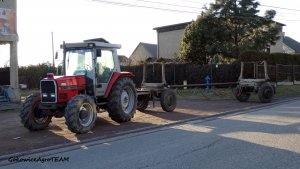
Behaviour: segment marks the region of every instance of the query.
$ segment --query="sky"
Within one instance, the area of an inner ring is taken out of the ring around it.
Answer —
[[[18,50],[19,66],[25,66],[48,62],[52,63],[52,33],[53,31],[54,51],[59,51],[63,41],[68,42],[80,42],[87,39],[102,37],[112,43],[121,44],[122,48],[117,53],[129,57],[139,43],[140,42],[157,44],[157,36],[156,31],[152,28],[168,25],[191,21],[196,19],[198,14],[200,14],[204,5],[214,2],[214,0],[17,0],[17,29],[19,37]],[[298,33],[300,25],[300,2],[293,0],[278,1],[266,0],[259,0],[260,4],[261,16],[268,9],[273,9],[277,11],[277,15],[275,21],[286,24],[283,30],[286,35],[300,42],[300,34]],[[0,67],[9,64],[9,45],[0,45]],[[57,60],[56,65],[61,61]]]

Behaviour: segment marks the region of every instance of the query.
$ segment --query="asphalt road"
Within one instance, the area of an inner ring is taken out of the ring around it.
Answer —
[[[132,169],[142,169],[147,168],[151,169],[184,168],[205,168],[203,169],[216,168],[229,169],[236,168],[241,169],[245,168],[254,169],[258,168],[283,169],[300,169],[300,101],[294,101],[289,103],[250,112],[241,112],[238,114],[210,119],[205,121],[195,121],[188,123],[166,127],[150,131],[146,131],[142,132],[105,140],[101,140],[74,147],[68,147],[40,154],[36,154],[25,157],[14,158],[8,160],[13,161],[37,158],[37,162],[21,162],[8,165],[2,167],[11,169],[20,168],[83,168]],[[44,162],[41,160],[50,160]]]

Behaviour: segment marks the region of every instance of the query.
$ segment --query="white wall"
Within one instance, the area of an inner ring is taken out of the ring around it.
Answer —
[[[283,47],[284,45],[283,40],[283,36],[284,38],[285,34],[284,32],[280,32],[280,37],[277,41],[276,44],[271,46],[270,49],[270,53],[285,53],[285,51]]]
[[[178,30],[167,32],[162,32],[158,33],[158,46],[159,50],[158,57],[161,58],[174,59],[176,55],[178,57],[179,57],[179,53],[180,43],[183,37],[184,31],[184,29],[180,29],[182,30]]]

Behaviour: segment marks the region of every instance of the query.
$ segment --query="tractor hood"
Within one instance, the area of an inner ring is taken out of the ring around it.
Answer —
[[[47,77],[46,79],[51,80],[49,79],[54,79],[57,83],[57,87],[61,89],[61,90],[76,89],[81,88],[85,88],[86,84],[86,80],[85,76],[80,76],[76,75],[78,76],[53,76],[53,78],[49,77],[51,78]]]
[[[84,89],[86,86],[86,77],[82,75],[70,76],[54,76],[54,74],[52,73],[48,73],[46,78],[43,79],[46,80],[55,80],[56,82],[57,87],[62,90],[74,89],[78,89],[79,88]]]
[[[56,100],[59,103],[65,103],[69,101],[74,96],[84,92],[86,89],[86,77],[84,76],[77,76],[79,75],[73,76],[55,76],[52,74],[48,74],[46,78],[41,81],[46,83],[41,83],[42,94],[43,93],[50,93],[46,91],[49,90],[49,85],[50,84],[51,86],[51,80],[56,82],[52,83],[55,86]],[[50,83],[47,85],[47,81],[48,83],[50,80]]]

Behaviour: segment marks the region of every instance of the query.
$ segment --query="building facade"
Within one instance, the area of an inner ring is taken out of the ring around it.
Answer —
[[[137,65],[149,59],[153,60],[152,61],[157,59],[157,46],[156,44],[152,44],[140,42],[129,58],[130,60],[130,65]]]
[[[184,22],[186,23],[181,23],[177,24],[164,26],[155,28],[154,29],[157,33],[157,38],[158,48],[157,52],[158,54],[158,58],[174,59],[179,57],[179,54],[180,44],[183,37],[185,28],[192,22]],[[300,52],[300,43],[290,38],[285,36],[284,32],[282,32],[282,28],[286,25],[279,23],[276,24],[280,27],[280,31],[279,35],[280,37],[277,41],[275,45],[270,46],[270,50],[269,48],[270,53],[298,53]],[[298,45],[299,43],[299,47],[298,49]],[[299,48],[299,52],[298,51]]]
[[[18,66],[17,45],[18,41],[17,26],[17,4],[16,0],[0,0],[0,45],[9,44],[10,46],[10,86],[13,91],[12,97],[10,99],[13,101],[19,101],[20,99],[19,89],[18,78]]]
[[[157,42],[158,46],[157,51],[158,58],[170,59],[174,59],[179,57],[179,54],[180,44],[184,34],[184,31],[187,25],[191,23],[192,22],[184,22],[186,23],[182,23],[173,25],[164,26],[155,28],[153,29],[157,31]]]

